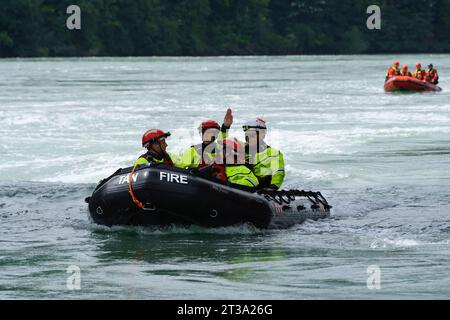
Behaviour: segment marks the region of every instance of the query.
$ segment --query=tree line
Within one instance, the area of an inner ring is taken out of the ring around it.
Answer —
[[[138,0],[1,0],[0,5],[0,57],[73,56],[150,56],[219,55],[324,54],[396,53],[450,52],[450,0],[444,0]],[[67,14],[65,9],[73,3],[81,8],[81,30],[69,30],[66,26]],[[381,30],[369,30],[365,24],[369,16],[366,11],[369,5],[378,5],[381,9]]]

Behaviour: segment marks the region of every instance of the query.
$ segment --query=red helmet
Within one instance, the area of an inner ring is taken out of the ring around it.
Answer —
[[[240,142],[235,138],[228,138],[223,141],[223,145],[225,145],[227,149],[231,149],[230,148],[236,152],[242,152],[243,150],[243,146],[241,142]]]
[[[165,132],[159,129],[150,129],[145,132],[142,138],[142,146],[145,147],[150,143],[156,142],[157,141],[162,138],[165,138],[171,135],[170,132]]]
[[[203,131],[204,130],[205,130],[213,128],[220,130],[221,128],[219,124],[215,121],[212,120],[208,120],[203,122],[199,125],[198,129]]]
[[[406,66],[405,64],[402,69],[405,70],[409,69],[408,68],[407,64]]]
[[[395,60],[393,64],[395,65],[393,66],[399,66],[400,64],[401,63],[397,60]]]
[[[419,62],[416,63],[416,68],[421,68],[421,63]]]

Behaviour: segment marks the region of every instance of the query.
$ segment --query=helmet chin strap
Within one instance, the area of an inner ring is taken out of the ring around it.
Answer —
[[[153,152],[157,155],[162,157],[163,159],[165,155],[161,146],[161,142],[159,141],[158,140],[159,149],[160,147],[160,152],[156,151],[153,146],[153,144],[151,144],[149,150]]]
[[[158,143],[160,150],[159,154],[161,155],[163,159],[166,158],[166,153],[163,149],[161,145],[161,141],[158,141]]]
[[[161,154],[162,152],[162,150],[161,141],[158,140],[158,143]]]
[[[256,131],[257,141],[257,150],[259,153],[260,149],[260,134],[259,130]]]

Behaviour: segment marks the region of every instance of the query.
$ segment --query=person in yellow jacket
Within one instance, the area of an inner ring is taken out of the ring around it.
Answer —
[[[425,72],[422,68],[421,63],[419,62],[416,63],[416,68],[414,72],[413,73],[413,77],[419,80],[424,80]]]
[[[410,71],[409,70],[407,65],[404,65],[402,68],[402,70],[400,74],[401,76],[412,77],[412,75]]]
[[[233,119],[232,110],[228,108],[221,127],[216,121],[210,120],[202,122],[198,127],[199,133],[202,138],[202,144],[193,145],[185,151],[181,153],[177,166],[181,168],[194,168],[199,169],[213,163],[216,155],[217,146],[216,140],[221,141],[227,138],[228,131],[232,125]]]
[[[236,185],[244,188],[250,191],[254,191],[258,188],[259,184],[258,179],[252,171],[246,164],[245,157],[245,149],[243,144],[239,142],[236,138],[232,138],[223,140],[221,149],[220,147],[219,157],[221,152],[224,160],[224,164],[220,166],[224,166],[224,171],[227,181],[232,185]]]
[[[399,68],[400,64],[401,63],[397,60],[395,60],[393,64],[388,70],[386,74],[386,81],[395,76],[399,76],[401,72]]]
[[[264,140],[266,135],[267,129],[265,121],[260,118],[248,120],[243,126],[246,139],[246,144],[245,148],[246,152],[246,160],[250,166],[253,172],[259,181],[259,187],[269,191],[273,191],[281,188],[285,175],[284,158],[282,153],[278,150],[267,145]]]
[[[147,152],[139,157],[133,164],[134,166],[149,163],[149,162],[162,163],[172,166],[178,166],[177,164],[179,161],[176,156],[166,151],[167,145],[166,138],[170,136],[170,132],[165,132],[159,129],[150,129],[145,132],[142,138],[142,146],[147,149]]]

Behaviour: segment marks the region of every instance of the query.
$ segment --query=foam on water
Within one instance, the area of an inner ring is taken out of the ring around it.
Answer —
[[[411,239],[382,239],[378,240],[374,240],[369,246],[373,249],[382,248],[386,248],[389,246],[391,246],[395,248],[400,247],[408,247],[417,246],[421,244],[421,243],[415,240]]]

